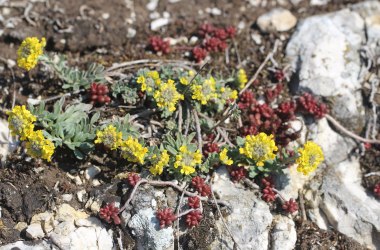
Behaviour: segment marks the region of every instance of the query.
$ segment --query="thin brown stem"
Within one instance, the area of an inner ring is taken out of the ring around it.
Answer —
[[[196,129],[198,144],[198,148],[200,153],[202,154],[202,150],[203,144],[201,130],[198,114],[196,110],[193,110],[194,120],[195,118]]]

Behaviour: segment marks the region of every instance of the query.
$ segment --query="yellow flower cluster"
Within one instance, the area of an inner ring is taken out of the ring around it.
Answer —
[[[188,175],[189,175],[195,172],[195,166],[199,164],[201,164],[202,158],[202,154],[201,154],[198,149],[197,151],[193,153],[188,150],[187,145],[186,147],[185,145],[180,147],[180,152],[176,156],[176,160],[174,164],[175,169],[176,168],[180,167],[181,169],[180,170],[181,174]]]
[[[54,144],[43,136],[42,130],[34,131],[34,122],[37,120],[35,116],[30,113],[23,104],[22,106],[15,106],[12,110],[7,112],[9,125],[10,130],[12,135],[19,135],[21,140],[27,140],[26,144],[27,152],[32,157],[45,159],[50,162],[55,149]]]
[[[275,156],[274,152],[278,150],[278,149],[273,139],[273,135],[269,135],[269,136],[264,133],[259,133],[258,135],[254,136],[255,135],[250,135],[246,136],[246,140],[244,145],[245,146],[239,149],[240,154],[244,155],[249,158],[255,161],[257,166],[264,166],[264,162],[270,160],[274,160]]]
[[[15,106],[12,110],[7,112],[8,118],[9,127],[13,136],[18,135],[20,136],[20,140],[26,140],[34,130],[34,124],[33,124],[36,120],[36,116],[32,115],[30,111],[26,109],[25,105],[21,105],[23,106]]]
[[[229,166],[233,164],[233,160],[232,159],[228,157],[227,152],[228,154],[228,150],[225,147],[219,154],[220,161],[224,164]]]
[[[46,41],[43,37],[40,42],[39,39],[35,37],[27,37],[21,44],[17,52],[18,56],[17,61],[18,66],[29,71],[35,67],[37,65],[39,57],[43,54],[43,49],[46,45]]]
[[[27,153],[28,154],[33,157],[37,158],[41,158],[47,160],[49,163],[51,160],[51,156],[53,155],[55,148],[54,144],[49,140],[44,138],[42,131],[40,130],[36,130],[38,131],[34,131],[29,135],[28,140],[26,143]]]
[[[122,157],[126,159],[131,162],[143,164],[145,156],[148,151],[148,148],[144,147],[139,143],[137,139],[128,136],[127,140],[123,141],[120,146]]]
[[[297,158],[296,163],[298,164],[297,171],[302,173],[305,175],[307,175],[314,171],[318,166],[324,159],[324,155],[322,150],[320,146],[313,142],[309,141],[305,143],[304,148],[298,149],[299,154],[300,154],[299,158]]]
[[[209,100],[215,99],[217,98],[216,87],[216,82],[214,78],[210,76],[210,78],[205,80],[201,85],[193,85],[192,88],[193,93],[192,98],[201,102],[202,105],[206,105]]]
[[[99,130],[96,132],[97,138],[95,141],[96,144],[98,144],[102,143],[107,147],[113,150],[116,150],[122,143],[122,132],[118,132],[116,128],[116,127],[111,124],[102,130]]]
[[[161,175],[163,172],[164,167],[168,165],[170,158],[169,154],[168,154],[167,150],[163,150],[163,151],[159,157],[155,154],[152,158],[154,162],[155,161],[157,162],[149,169],[152,174],[155,175]]]
[[[248,81],[247,75],[245,70],[243,69],[239,69],[237,76],[237,80],[239,84],[239,88],[242,89],[243,89]]]
[[[184,76],[179,78],[180,83],[183,85],[189,85],[190,82],[193,77],[194,77],[195,73],[194,71],[190,70],[189,69],[187,76],[188,77]]]
[[[160,84],[159,89],[155,91],[154,96],[153,96],[156,101],[158,107],[169,110],[170,112],[174,112],[176,109],[176,105],[179,100],[183,100],[184,98],[183,94],[178,93],[174,83],[174,81],[169,79],[166,83],[164,83]]]
[[[139,76],[138,77],[136,82],[140,84],[141,86],[141,91],[149,93],[152,93],[156,87],[160,85],[161,83],[160,75],[159,75],[158,71],[148,71],[148,72]]]
[[[230,89],[232,88],[226,87],[221,87],[220,90],[219,99],[221,99],[224,104],[227,100],[231,100],[233,101],[237,99],[238,97],[238,92],[235,90]]]

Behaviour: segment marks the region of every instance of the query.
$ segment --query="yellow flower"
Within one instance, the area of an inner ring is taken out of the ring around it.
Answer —
[[[239,84],[239,88],[242,89],[243,89],[248,81],[247,75],[244,69],[239,69],[237,76],[237,80]]]
[[[137,80],[136,82],[140,84],[141,84],[141,91],[146,91],[147,87],[146,82],[146,78],[142,75],[140,75],[137,79]]]
[[[121,145],[122,141],[122,133],[117,131],[116,127],[112,125],[109,125],[101,131],[99,130],[96,132],[97,138],[95,141],[96,144],[98,144],[102,143],[107,147],[113,150],[115,150]]]
[[[305,175],[307,175],[314,171],[318,166],[324,159],[324,155],[322,150],[320,146],[313,142],[309,141],[307,142],[306,142],[303,149],[298,149],[299,154],[300,154],[299,158],[297,158],[296,163],[298,164],[297,171],[302,173]]]
[[[227,87],[223,87],[219,89],[221,90],[220,91],[219,98],[222,102],[222,103],[226,103],[227,100],[232,100],[232,101],[236,100],[238,96],[238,92],[235,90],[230,89],[232,88]]]
[[[176,160],[174,164],[175,169],[176,168],[180,167],[181,168],[180,172],[185,175],[189,175],[195,172],[195,166],[202,163],[201,162],[202,158],[202,154],[201,154],[198,149],[197,151],[192,153],[188,149],[186,145],[180,147],[180,152],[176,156]]]
[[[188,85],[190,81],[189,80],[187,77],[181,77],[179,80],[182,85]]]
[[[202,105],[206,105],[209,100],[215,99],[217,98],[216,87],[216,82],[214,78],[213,77],[209,77],[211,78],[205,80],[202,84],[203,85],[193,85],[192,88],[193,93],[192,98],[201,102]]]
[[[169,110],[170,112],[174,112],[176,109],[176,105],[179,100],[183,100],[184,98],[183,94],[178,93],[176,88],[174,84],[174,81],[169,79],[166,83],[161,84],[158,90],[154,92],[154,96],[153,96],[156,101],[158,107]]]
[[[18,56],[17,61],[18,66],[29,71],[35,67],[37,65],[39,57],[43,54],[43,48],[45,47],[46,43],[46,42],[45,38],[42,38],[40,42],[37,37],[27,37],[21,44],[17,52]]]
[[[168,152],[167,154],[167,150],[164,150],[161,154],[159,160],[149,169],[152,174],[155,175],[161,175],[163,171],[163,168],[168,165],[170,158]],[[152,156],[153,160],[157,159],[157,155]]]
[[[220,152],[219,157],[222,163],[229,166],[233,164],[233,160],[231,159],[227,156],[228,150],[225,148]]]
[[[145,156],[148,151],[148,149],[140,144],[137,139],[128,136],[127,140],[123,141],[121,144],[121,149],[123,158],[127,159],[128,161],[143,164]]]
[[[28,140],[26,143],[27,153],[28,154],[33,157],[37,158],[41,158],[47,160],[49,163],[51,160],[51,156],[53,155],[55,148],[54,144],[49,140],[44,138],[42,131],[43,130],[37,130],[39,131],[34,131],[29,135]]]
[[[9,125],[10,130],[12,135],[18,135],[20,136],[20,140],[26,140],[29,135],[33,132],[34,128],[33,122],[37,121],[35,116],[31,114],[31,112],[26,109],[25,105],[21,105],[23,106],[15,106],[12,110],[7,112]]]
[[[273,139],[273,135],[269,135],[269,136],[264,133],[259,133],[258,135],[254,136],[255,135],[250,135],[246,136],[246,141],[243,147],[239,149],[240,154],[244,155],[249,158],[255,161],[257,166],[264,166],[264,162],[268,160],[272,160],[276,157],[275,156],[274,152],[278,150],[278,149]]]

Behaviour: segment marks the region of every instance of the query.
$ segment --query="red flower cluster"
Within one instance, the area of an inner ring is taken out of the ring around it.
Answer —
[[[373,190],[375,195],[380,198],[380,182],[376,184]]]
[[[174,214],[171,208],[164,208],[166,209],[158,210],[156,213],[156,218],[159,220],[160,228],[163,228],[172,225],[173,221],[177,218]]]
[[[277,70],[274,75],[275,79],[279,82],[282,83],[285,78],[285,72],[282,70]]]
[[[230,174],[234,182],[238,182],[246,177],[248,172],[247,171],[244,167],[233,167],[230,172]]]
[[[197,46],[192,49],[192,56],[194,60],[198,63],[204,60],[208,54],[208,51],[205,49],[198,46]]]
[[[192,227],[199,225],[200,222],[202,218],[202,214],[199,210],[195,210],[190,212],[186,215],[186,222],[187,226],[191,228]]]
[[[191,209],[192,208],[196,209],[200,207],[200,200],[198,196],[193,196],[195,197],[189,197],[188,200],[188,205]]]
[[[272,102],[279,96],[283,89],[283,84],[277,84],[274,89],[269,89],[265,90],[265,97],[267,101],[267,102],[271,103]]]
[[[111,100],[109,96],[108,97],[109,90],[107,86],[103,84],[92,83],[90,86],[89,92],[91,100],[91,103],[96,104],[101,104],[99,105],[105,104],[109,104]]]
[[[226,28],[217,28],[210,24],[204,23],[199,29],[198,34],[203,39],[201,47],[197,46],[192,49],[192,55],[193,59],[197,62],[201,62],[207,56],[209,52],[223,52],[227,47],[227,40],[234,38],[236,34],[236,30],[234,27],[230,26]]]
[[[149,38],[149,42],[148,49],[156,53],[161,52],[162,54],[166,54],[170,53],[170,45],[169,41],[164,41],[161,37],[157,36],[153,36]]]
[[[118,216],[119,212],[119,208],[115,207],[115,205],[114,203],[110,203],[101,208],[100,209],[99,213],[99,217],[104,220],[108,223],[112,223],[112,222],[117,225],[121,223],[120,217]]]
[[[221,150],[220,149],[217,143],[207,142],[209,143],[206,143],[203,147],[203,153],[205,157],[208,157],[208,155],[215,152],[216,153],[217,153]]]
[[[293,199],[291,198],[290,200],[285,202],[282,206],[282,207],[286,212],[291,214],[297,211],[298,211],[298,206],[297,202]]]
[[[272,188],[268,186],[266,187],[262,190],[262,199],[267,202],[273,202],[276,198],[276,194]]]
[[[298,111],[305,114],[312,115],[314,118],[319,119],[323,118],[326,113],[328,112],[327,107],[324,103],[318,102],[316,98],[314,97],[309,93],[305,93],[300,97],[298,98],[297,103],[298,108],[297,111]]]
[[[133,187],[141,180],[141,178],[138,174],[134,173],[130,173],[128,176],[127,181],[128,179],[128,184]]]
[[[199,192],[201,196],[210,196],[211,194],[211,187],[205,183],[205,180],[199,176],[195,176],[194,178],[193,176],[191,183],[194,188]]]
[[[273,202],[276,198],[276,194],[273,189],[274,185],[273,183],[273,179],[270,177],[264,177],[266,178],[262,178],[261,183],[263,184],[264,188],[262,191],[262,199],[267,202]]]
[[[248,108],[252,106],[252,105],[256,105],[257,102],[254,96],[254,93],[250,90],[245,90],[247,91],[243,92],[239,99],[238,105],[239,109],[241,109],[243,110]]]

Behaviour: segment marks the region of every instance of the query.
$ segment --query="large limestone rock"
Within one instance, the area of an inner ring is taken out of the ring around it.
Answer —
[[[234,237],[242,249],[267,249],[269,244],[269,232],[272,221],[272,215],[267,204],[263,201],[257,198],[253,191],[245,190],[241,185],[235,184],[229,180],[229,175],[225,167],[217,169],[214,179],[213,188],[220,198],[228,203],[233,210],[231,214],[225,218],[227,224]],[[233,243],[229,235],[222,222],[218,219],[217,224],[221,237],[211,245],[212,249],[233,249]]]

